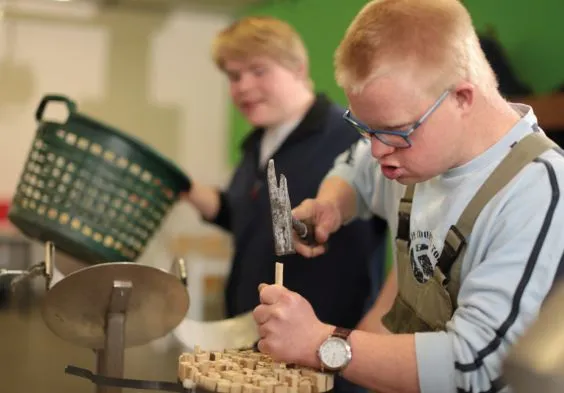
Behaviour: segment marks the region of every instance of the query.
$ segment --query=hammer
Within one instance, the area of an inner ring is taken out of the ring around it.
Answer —
[[[277,256],[287,255],[295,253],[294,244],[292,238],[292,229],[294,229],[299,237],[308,245],[312,245],[316,244],[313,226],[307,224],[292,217],[291,210],[291,206],[286,179],[283,173],[280,177],[280,185],[278,183],[274,166],[274,160],[270,159],[268,163],[267,174],[267,179],[272,218],[275,248],[275,252]]]

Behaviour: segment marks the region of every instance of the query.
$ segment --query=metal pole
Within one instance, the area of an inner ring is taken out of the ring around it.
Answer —
[[[124,378],[125,326],[126,312],[132,288],[132,282],[128,281],[114,281],[109,305],[106,317],[105,342],[104,349],[97,352],[97,373],[102,376],[120,378]],[[96,393],[121,393],[123,388],[98,385],[96,389]]]

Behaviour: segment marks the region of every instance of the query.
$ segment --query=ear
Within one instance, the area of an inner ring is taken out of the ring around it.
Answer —
[[[462,82],[457,84],[453,90],[452,94],[455,99],[457,103],[457,107],[464,113],[469,112],[473,106],[474,102],[475,94],[475,86],[468,82]]]

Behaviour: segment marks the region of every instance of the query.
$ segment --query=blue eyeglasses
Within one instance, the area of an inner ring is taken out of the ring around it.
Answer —
[[[412,144],[408,136],[415,131],[440,105],[446,98],[452,90],[446,89],[437,100],[411,127],[406,130],[397,130],[393,131],[385,130],[375,130],[360,122],[353,118],[353,117],[348,109],[343,115],[344,120],[350,124],[364,137],[369,138],[374,137],[386,145],[398,148],[409,148]]]

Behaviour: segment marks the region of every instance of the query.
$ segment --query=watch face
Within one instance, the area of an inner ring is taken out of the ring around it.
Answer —
[[[325,368],[332,369],[338,369],[344,367],[351,360],[351,352],[350,347],[346,341],[337,337],[330,337],[319,347],[319,357]]]

